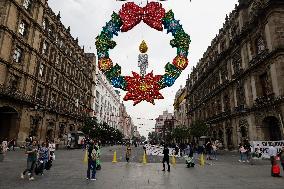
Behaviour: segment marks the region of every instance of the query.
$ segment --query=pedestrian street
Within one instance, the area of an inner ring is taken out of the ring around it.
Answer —
[[[205,189],[210,188],[223,189],[282,189],[284,178],[275,178],[270,176],[270,162],[265,160],[252,165],[238,162],[238,153],[224,153],[218,156],[218,161],[206,161],[204,168],[197,164],[194,168],[186,168],[184,161],[178,158],[175,166],[171,165],[171,172],[162,172],[162,166],[160,157],[155,157],[147,156],[147,164],[142,164],[143,150],[141,146],[136,148],[132,146],[132,157],[129,164],[125,162],[125,147],[117,146],[102,148],[102,169],[97,172],[97,181],[86,180],[86,172],[87,166],[83,164],[84,150],[60,150],[56,151],[56,158],[50,171],[44,171],[44,176],[35,176],[35,180],[31,181],[27,179],[21,180],[20,174],[26,165],[26,157],[23,150],[19,150],[12,152],[8,152],[4,162],[0,162],[0,189],[51,189],[64,189],[68,188],[73,189],[87,189],[91,188],[114,189],[145,189],[149,188],[160,189],[166,188],[173,189]],[[114,150],[117,152],[117,163],[112,163]],[[154,162],[148,164],[148,160]]]

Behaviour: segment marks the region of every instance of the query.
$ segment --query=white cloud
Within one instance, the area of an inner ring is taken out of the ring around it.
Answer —
[[[173,111],[172,105],[174,100],[175,92],[179,89],[180,85],[184,85],[192,66],[194,66],[202,56],[221,27],[224,21],[226,15],[232,11],[238,0],[192,0],[192,3],[188,0],[170,0],[163,2],[165,10],[173,9],[175,15],[175,19],[179,19],[185,31],[190,34],[192,42],[190,46],[189,59],[189,66],[176,81],[174,86],[161,91],[165,98],[162,100],[156,100],[156,106],[145,102],[132,107],[133,102],[124,102],[129,113],[134,119],[135,125],[144,124],[140,130],[142,134],[147,135],[149,129],[154,127],[154,121],[134,118],[144,118],[151,119],[155,118],[165,110]],[[85,46],[85,50],[91,52],[95,52],[95,37],[100,33],[101,29],[110,18],[113,11],[118,12],[124,2],[118,2],[114,0],[48,0],[49,4],[56,14],[60,11],[62,23],[66,26],[71,26],[71,32],[73,36],[79,38],[79,44]],[[164,67],[167,62],[171,62],[175,55],[176,49],[171,48],[169,41],[173,38],[169,33],[167,36],[166,31],[159,32],[149,27],[146,24],[142,23],[127,33],[120,33],[119,36],[114,38],[118,45],[114,49],[110,51],[111,58],[122,66],[122,70],[123,74],[128,75],[133,71],[138,71],[137,63],[138,47],[142,40],[145,39],[149,47],[149,61],[150,63],[148,71],[154,70],[154,74],[162,74]],[[145,4],[148,0],[135,0],[136,4]],[[122,95],[126,94],[123,91]]]

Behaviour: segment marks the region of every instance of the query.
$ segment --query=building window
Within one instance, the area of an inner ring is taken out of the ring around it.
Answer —
[[[19,26],[19,30],[18,30],[20,34],[24,37],[27,35],[28,28],[28,24],[24,21],[21,21],[20,25]]]
[[[58,74],[56,73],[54,73],[53,78],[53,83],[56,84],[57,84],[58,76]]]
[[[24,0],[23,5],[23,6],[26,10],[30,11],[31,7],[31,0]]]
[[[22,48],[21,48],[17,46],[14,51],[13,58],[13,59],[16,63],[20,63],[22,58],[23,51]]]
[[[59,136],[58,134],[59,138],[63,138],[64,133],[65,129],[65,125],[64,124],[60,124],[59,129]]]
[[[269,95],[270,94],[272,90],[270,85],[269,78],[267,72],[265,72],[265,73],[259,76],[261,87],[262,91],[262,95],[265,96]]]
[[[236,53],[233,57],[232,63],[233,65],[234,74],[238,74],[241,70],[241,54],[240,53]]]
[[[38,87],[36,95],[36,98],[39,99],[43,100],[44,95],[44,91],[43,87]]]
[[[238,81],[237,84],[236,88],[237,102],[237,106],[239,107],[245,104],[245,90],[243,81]]]
[[[40,77],[44,77],[45,71],[45,65],[41,63],[39,67],[39,75]]]
[[[224,111],[229,111],[230,109],[230,99],[228,94],[227,93],[224,97]]]
[[[16,75],[11,75],[9,85],[10,83],[10,86],[13,91],[18,89],[18,86],[20,81],[20,77]]]
[[[59,64],[59,58],[60,60],[59,55],[60,54],[56,54],[55,57],[55,65],[58,66]]]
[[[55,105],[56,99],[56,94],[54,93],[52,93],[50,99],[50,103],[51,105]]]
[[[46,54],[47,56],[49,49],[49,44],[45,41],[44,41],[42,49],[42,54]]]
[[[39,125],[40,121],[40,117],[38,116],[33,117],[32,115],[31,120],[31,125],[29,135],[32,136],[37,136]]]

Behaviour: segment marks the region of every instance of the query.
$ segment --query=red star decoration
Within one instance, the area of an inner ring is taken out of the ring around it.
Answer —
[[[153,72],[147,74],[146,76],[142,77],[138,74],[132,71],[133,77],[129,76],[128,75],[125,79],[127,83],[126,87],[127,93],[125,97],[124,98],[125,101],[129,100],[133,100],[134,102],[134,106],[142,101],[146,101],[151,103],[154,104],[154,99],[165,99],[159,91],[160,87],[158,83],[162,76],[160,75],[153,75]]]

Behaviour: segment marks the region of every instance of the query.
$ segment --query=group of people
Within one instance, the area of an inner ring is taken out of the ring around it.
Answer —
[[[275,143],[273,143],[272,146],[270,146],[268,150],[268,154],[269,154],[272,167],[271,168],[271,176],[278,177],[280,176],[280,167],[277,162],[277,160],[280,160],[280,164],[282,165],[283,172],[284,170],[284,148],[283,146],[281,150],[278,154],[277,149],[275,146]]]
[[[239,149],[240,157],[239,162],[250,162],[251,158],[251,146],[248,140],[246,140],[248,139],[244,140],[244,142],[239,144]]]
[[[275,148],[275,143],[271,143],[273,144],[268,148],[268,154],[270,158],[271,166],[271,175],[275,177],[281,176],[280,175],[280,167],[278,164],[278,160],[279,160],[283,170],[284,172],[284,148],[283,146],[280,152],[278,152],[276,146]],[[252,152],[251,147],[252,147],[249,142],[248,140],[245,140],[243,144],[242,142],[239,146],[239,150],[240,156],[239,162],[250,162],[252,158],[252,154],[255,158],[260,158],[262,157],[262,153],[260,148],[259,145],[256,146],[254,152]]]
[[[191,157],[192,157],[194,153],[202,154],[206,154],[206,159],[209,160],[217,160],[217,150],[219,149],[220,143],[218,140],[214,141],[208,140],[203,145],[199,146],[195,143],[191,143],[187,144],[186,148],[183,151],[184,155]]]
[[[48,170],[51,168],[53,160],[55,160],[55,144],[52,142],[44,142],[40,145],[38,141],[30,139],[27,139],[26,142],[25,148],[25,152],[27,156],[27,166],[25,170],[21,173],[21,178],[24,179],[27,173],[29,177],[29,180],[34,180],[34,175],[37,174],[43,175],[44,174],[44,170]]]

